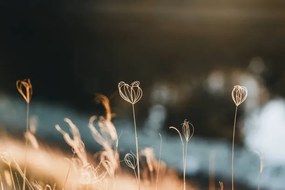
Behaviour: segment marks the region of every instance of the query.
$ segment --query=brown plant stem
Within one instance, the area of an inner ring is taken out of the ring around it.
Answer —
[[[23,190],[25,190],[26,182],[26,177],[27,161],[27,153],[28,149],[27,151],[28,146],[27,148],[28,144],[26,137],[25,140],[25,150],[24,163],[24,167],[23,176],[24,174],[23,181]],[[29,129],[29,102],[27,102],[26,111],[26,134],[28,133]]]
[[[160,139],[159,154],[159,159],[157,171],[156,180],[156,190],[158,189],[158,184],[159,176],[161,161],[161,156],[162,142],[162,137],[160,133],[159,134]]]
[[[138,184],[138,189],[140,190],[140,165],[139,156],[138,139],[136,125],[136,120],[135,111],[134,104],[132,104],[132,108],[133,118],[134,125],[135,139],[136,152],[137,168]]]
[[[232,172],[231,170],[232,180],[232,190],[234,190],[234,154],[235,142],[235,138],[236,122],[237,116],[238,106],[236,106],[235,110],[234,121],[233,130],[232,145],[232,159],[231,168]]]
[[[184,165],[183,169],[184,167],[183,172],[183,186],[184,184],[183,189],[186,190],[186,174],[187,160],[187,154],[188,144],[186,141],[184,149]]]

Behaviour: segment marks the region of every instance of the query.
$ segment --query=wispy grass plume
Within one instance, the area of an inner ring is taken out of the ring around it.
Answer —
[[[102,181],[108,173],[108,168],[105,168],[106,164],[107,165],[105,161],[100,161],[100,163],[95,167],[91,164],[89,162],[87,158],[87,153],[85,147],[85,146],[82,140],[78,129],[74,123],[69,119],[65,117],[65,122],[67,122],[69,127],[72,134],[72,137],[66,132],[58,125],[55,126],[57,130],[58,131],[62,134],[65,141],[72,149],[74,153],[77,157],[79,159],[73,159],[72,162],[74,166],[75,169],[79,175],[79,185],[87,188],[87,187],[91,185]],[[103,167],[103,172],[102,170]]]
[[[116,130],[112,122],[104,119],[103,117],[99,117],[97,124],[100,131],[97,130],[94,123],[97,118],[96,116],[92,116],[89,120],[89,125],[88,125],[92,135],[96,142],[101,145],[104,149],[99,155],[100,159],[101,160],[105,160],[109,162],[110,166],[109,171],[111,176],[115,176],[115,172],[119,167],[119,163],[118,142],[118,138]]]
[[[114,176],[116,171],[120,168],[119,160],[118,143],[118,137],[116,129],[114,125],[111,120],[112,119],[112,115],[109,100],[107,97],[101,94],[97,94],[95,98],[95,99],[97,103],[101,103],[104,107],[106,112],[105,116],[101,116],[98,118],[95,116],[90,117],[88,126],[95,141],[102,146],[104,150],[99,153],[100,160],[106,160],[110,164],[109,171],[111,176]]]

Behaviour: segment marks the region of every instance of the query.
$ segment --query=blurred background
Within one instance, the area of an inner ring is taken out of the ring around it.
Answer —
[[[13,133],[23,132],[22,124],[24,120],[24,102],[16,90],[15,81],[19,79],[31,78],[34,92],[31,105],[31,112],[39,118],[39,134],[43,126],[51,129],[41,135],[47,139],[52,138],[55,124],[62,122],[64,116],[73,116],[74,120],[84,116],[87,123],[89,115],[102,113],[102,107],[94,101],[95,93],[105,94],[110,100],[115,121],[121,122],[132,119],[130,105],[123,101],[118,93],[117,85],[121,80],[130,83],[139,79],[144,93],[142,100],[136,106],[137,120],[146,137],[153,132],[163,131],[170,136],[177,135],[167,129],[173,125],[179,127],[185,118],[195,125],[195,138],[202,142],[222,142],[228,145],[231,141],[235,106],[231,98],[231,90],[236,83],[248,87],[248,99],[239,108],[238,119],[237,146],[248,151],[258,169],[258,158],[251,152],[260,151],[268,164],[268,170],[264,170],[264,187],[278,189],[285,186],[279,179],[285,176],[285,154],[283,150],[285,130],[285,63],[285,2],[281,0],[266,1],[262,0],[197,0],[181,1],[159,0],[155,1],[147,0],[86,0],[82,1],[70,0],[31,0],[27,1],[13,0],[0,2],[0,101],[2,130],[7,130]],[[251,177],[245,184],[255,185]],[[210,143],[204,147],[206,151],[211,148]],[[199,163],[196,168],[198,173],[200,167]]]

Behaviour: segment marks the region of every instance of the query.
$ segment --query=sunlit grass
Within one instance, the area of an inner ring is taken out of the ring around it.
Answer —
[[[160,139],[158,161],[154,154],[153,147],[149,147],[139,150],[139,145],[136,120],[135,105],[142,98],[143,92],[138,81],[128,84],[121,82],[118,85],[119,95],[126,101],[131,104],[132,108],[136,153],[126,153],[122,161],[120,160],[119,147],[119,139],[115,125],[112,122],[112,114],[108,98],[103,95],[97,94],[95,100],[104,106],[106,113],[104,116],[91,116],[89,120],[88,127],[95,143],[101,144],[102,150],[94,153],[89,153],[86,149],[79,130],[82,127],[78,125],[69,118],[64,118],[66,125],[56,125],[55,128],[62,137],[64,142],[71,147],[69,153],[64,153],[56,148],[49,151],[41,146],[36,137],[32,126],[35,125],[29,118],[29,109],[32,93],[32,86],[29,79],[16,82],[17,89],[26,102],[27,107],[26,114],[26,121],[25,142],[23,146],[20,141],[7,137],[3,137],[0,146],[0,190],[26,190],[94,190],[132,190],[136,189],[143,190],[176,190],[182,188],[184,190],[192,190],[197,189],[186,178],[186,173],[188,158],[188,145],[194,133],[194,126],[187,120],[183,121],[181,131],[171,125],[170,129],[174,130],[178,133],[182,149],[182,159],[183,177],[181,181],[176,173],[168,169],[161,162],[161,155],[162,151],[167,151],[167,146],[162,150],[162,135],[158,134]],[[232,146],[232,190],[234,190],[234,149],[235,135],[238,106],[245,101],[247,94],[247,88],[237,85],[232,92],[232,98],[236,106],[234,120]],[[217,189],[224,190],[224,184],[220,182],[219,187],[215,187],[215,177],[212,172],[214,172],[214,168],[210,168],[210,177],[213,177],[209,185],[209,189],[213,190]],[[263,169],[263,161],[260,155],[260,166],[259,177],[261,177]],[[145,161],[144,165],[140,162],[140,158]],[[131,173],[125,166],[131,168]]]

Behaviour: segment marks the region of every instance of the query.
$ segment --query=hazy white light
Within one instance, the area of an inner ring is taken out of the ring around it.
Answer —
[[[250,118],[246,120],[245,127],[245,141],[247,145],[248,145],[250,149],[259,151],[263,154],[265,159],[269,162],[285,164],[285,153],[284,149],[285,139],[285,101],[282,99],[276,99],[278,100],[273,100],[269,102],[259,111],[253,114]]]
[[[161,83],[159,84],[155,84],[152,91],[151,97],[153,102],[155,103],[159,103],[165,105],[173,104],[173,103],[177,102],[179,96],[178,94],[178,90],[174,88],[173,87],[173,86]]]
[[[245,74],[244,75],[243,74],[239,80],[242,85],[247,87],[248,91],[248,95],[247,100],[245,103],[246,105],[246,110],[249,111],[250,111],[255,108],[259,105],[260,97],[260,85],[256,78],[251,75]]]
[[[148,117],[146,121],[146,131],[148,131],[152,134],[155,134],[154,131],[158,131],[162,128],[166,118],[166,108],[164,106],[158,104],[151,106],[151,108],[149,109],[149,113]]]
[[[260,74],[264,71],[265,67],[265,65],[263,59],[260,57],[253,57],[250,62],[249,67],[250,70],[256,74]]]
[[[212,93],[222,93],[224,89],[225,82],[224,75],[222,72],[218,71],[214,71],[208,76],[207,80],[207,84],[208,90]]]

